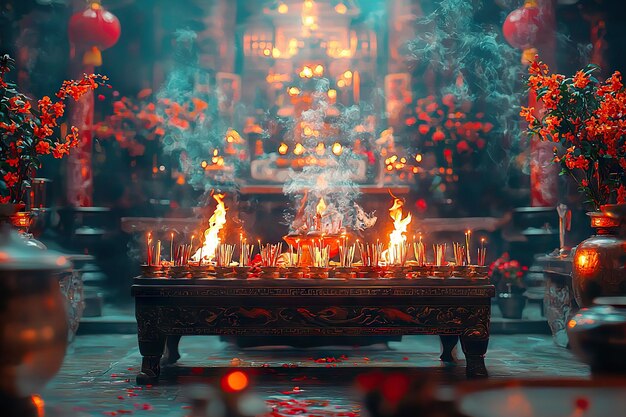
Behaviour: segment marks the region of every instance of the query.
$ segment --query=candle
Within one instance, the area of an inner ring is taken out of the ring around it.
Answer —
[[[467,260],[467,264],[470,265],[471,263],[471,250],[470,246],[471,242],[471,230],[468,230],[465,235],[466,239],[466,248]]]
[[[148,232],[147,234],[146,245],[147,253],[146,251],[147,260],[146,264],[149,265],[151,265],[151,258],[152,256],[150,246],[151,248],[151,232]]]
[[[174,232],[171,232],[170,250],[170,261],[173,265],[173,259],[174,261],[173,254],[173,246],[174,236]]]
[[[157,240],[155,256],[155,264],[156,266],[160,266],[161,262],[160,258],[161,246],[161,240]]]

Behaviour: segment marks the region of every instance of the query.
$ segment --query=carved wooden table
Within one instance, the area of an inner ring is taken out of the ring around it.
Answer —
[[[484,356],[488,346],[492,296],[496,292],[487,280],[470,280],[462,278],[430,279],[358,279],[350,280],[212,279],[135,278],[131,293],[135,298],[139,350],[143,357],[141,371],[137,377],[137,384],[153,384],[159,379],[161,363],[173,364],[179,359],[178,343],[182,335],[226,335],[264,337],[281,336],[389,336],[423,334],[440,335],[443,347],[441,361],[454,361],[453,351],[459,339],[466,358],[466,373],[468,377],[487,377]]]

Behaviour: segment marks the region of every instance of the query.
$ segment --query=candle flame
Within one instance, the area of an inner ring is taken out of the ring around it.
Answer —
[[[224,226],[226,222],[226,209],[223,201],[224,195],[222,194],[215,194],[213,197],[217,203],[217,205],[209,221],[209,227],[204,232],[204,241],[201,248],[199,248],[191,259],[196,262],[201,261],[200,257],[202,256],[202,259],[206,259],[211,260],[215,257],[215,253],[220,241],[218,235],[220,231]]]
[[[320,215],[322,215],[326,209],[327,207],[327,206],[323,198],[324,197],[322,197],[316,207],[316,213]]]

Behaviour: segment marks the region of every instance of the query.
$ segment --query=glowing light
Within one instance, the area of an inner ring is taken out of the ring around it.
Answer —
[[[335,99],[337,96],[337,91],[334,89],[329,89],[327,93],[329,98],[331,99]]]
[[[304,66],[299,75],[300,75],[301,78],[311,78],[313,75],[313,70],[308,66]]]
[[[340,80],[337,82],[337,86],[340,88],[346,87],[345,86],[346,84],[344,80]]]
[[[296,143],[296,145],[293,151],[294,154],[297,155],[301,155],[303,154],[305,150],[304,146],[300,143]]]
[[[263,55],[266,56],[270,56],[271,52],[270,50],[266,48],[266,49],[263,50]]]
[[[249,381],[248,376],[244,372],[240,371],[233,371],[226,375],[223,381],[223,386],[226,391],[240,391],[245,389],[248,385]]]
[[[296,96],[300,94],[300,89],[296,87],[290,87],[288,90],[288,94],[291,96]]]
[[[208,166],[208,162],[205,160],[204,159],[201,163],[201,167],[204,169],[206,169]]]
[[[316,147],[315,150],[316,154],[320,156],[323,156],[325,152],[325,145],[323,142],[319,142]]]
[[[319,64],[315,67],[314,71],[315,75],[320,76],[322,76],[324,72],[324,67],[320,64]]]
[[[281,2],[277,9],[278,13],[282,14],[286,14],[288,11],[288,5],[284,3]]]
[[[420,154],[416,154],[415,158],[416,162],[420,163],[422,160],[422,155]]]
[[[343,150],[343,148],[341,144],[337,142],[335,142],[332,146],[331,150],[333,151],[331,152],[337,156],[339,156],[342,154]]]
[[[321,215],[324,213],[327,207],[327,206],[323,198],[323,196],[318,203],[316,207],[316,214]]]
[[[313,6],[313,0],[305,0],[303,3],[303,8],[307,9],[311,9]]]
[[[279,58],[281,54],[280,50],[277,48],[273,48],[272,50],[272,54],[273,58]]]
[[[342,14],[346,14],[347,12],[347,7],[343,2],[339,2],[334,8],[337,13]]]
[[[353,75],[353,73],[349,70],[348,70],[344,72],[343,76],[347,79],[351,79]]]
[[[392,206],[389,210],[389,214],[393,221],[394,229],[389,236],[389,247],[387,257],[390,264],[395,264],[400,260],[398,256],[404,248],[404,244],[406,240],[406,236],[407,228],[412,219],[411,213],[407,213],[406,217],[403,218],[403,214],[402,210],[404,203],[398,198],[394,197],[394,201]]]
[[[278,149],[279,154],[284,155],[288,152],[288,145],[284,143],[281,143]]]
[[[303,15],[302,21],[303,25],[310,27],[313,27],[311,26],[315,25],[315,17],[310,15],[305,15],[304,17]]]
[[[218,236],[220,231],[226,223],[226,209],[223,201],[224,195],[222,194],[215,194],[213,197],[217,203],[215,210],[209,220],[209,226],[204,233],[204,241],[201,248],[198,249],[191,259],[195,262],[202,262],[205,260],[211,261],[215,257],[215,253],[220,241]]]

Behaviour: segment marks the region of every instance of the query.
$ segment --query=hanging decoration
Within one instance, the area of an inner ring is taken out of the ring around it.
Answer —
[[[503,35],[507,42],[515,48],[522,50],[522,63],[526,65],[532,61],[537,51],[534,46],[541,40],[543,22],[542,15],[536,0],[526,0],[523,6],[511,12],[506,18],[503,25]]]
[[[73,53],[83,53],[83,65],[89,65],[98,66],[102,65],[101,51],[109,48],[116,44],[121,34],[121,28],[120,23],[116,16],[102,7],[99,1],[91,1],[85,9],[76,13],[70,18],[68,30],[69,37],[72,47]]]

